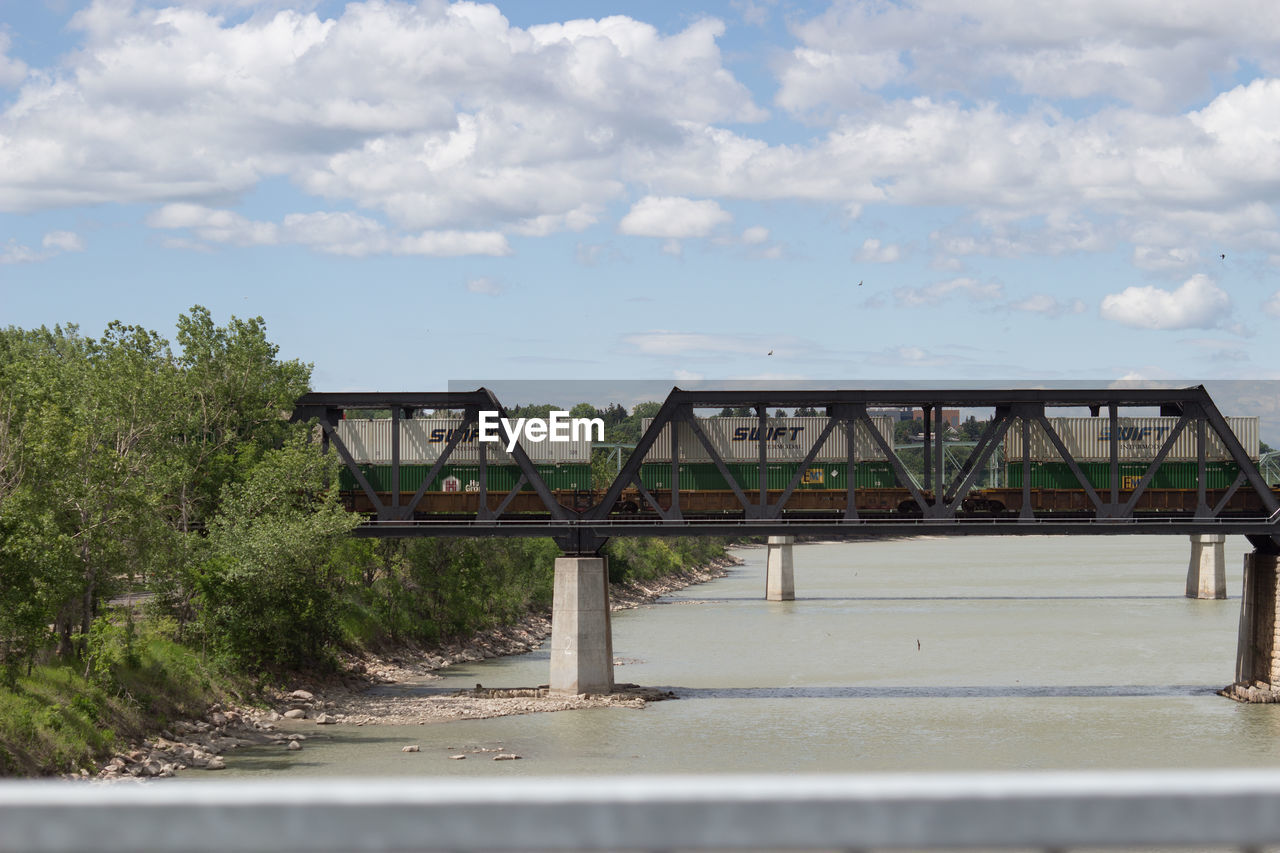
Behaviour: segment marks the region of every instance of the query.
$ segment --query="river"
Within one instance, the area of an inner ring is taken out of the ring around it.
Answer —
[[[638,709],[606,708],[414,726],[301,726],[309,737],[300,752],[251,747],[227,753],[227,770],[199,778],[339,776],[503,777],[566,774],[817,772],[1137,768],[1280,767],[1280,706],[1241,705],[1213,694],[1233,677],[1244,539],[1227,539],[1228,601],[1195,601],[1182,596],[1190,545],[1186,537],[1084,536],[928,539],[795,546],[796,602],[763,601],[765,550],[760,548],[737,551],[746,562],[723,579],[686,589],[647,606],[612,615],[617,681],[669,688],[681,698]],[[546,648],[530,654],[451,667],[445,678],[406,688],[415,690],[532,686],[548,681]],[[518,754],[521,761],[491,761],[497,749]]]

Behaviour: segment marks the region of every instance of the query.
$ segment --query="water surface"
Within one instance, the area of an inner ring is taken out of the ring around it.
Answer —
[[[1244,706],[1213,695],[1233,676],[1244,539],[1227,540],[1229,601],[1194,601],[1182,596],[1190,547],[1186,537],[1084,536],[931,539],[795,546],[796,602],[764,602],[764,548],[737,552],[746,562],[724,578],[613,616],[616,680],[669,688],[681,698],[636,709],[611,708],[399,727],[303,726],[311,737],[299,753],[272,748],[232,751],[219,778],[379,775],[436,776],[662,773],[817,772],[1215,767],[1280,767],[1280,706]],[[399,689],[418,690],[529,686],[547,682],[550,660],[545,652],[451,667],[443,679]],[[480,748],[516,752],[522,761],[493,762],[491,753],[474,752],[460,762],[447,756]],[[401,753],[406,744],[419,744],[421,753]]]

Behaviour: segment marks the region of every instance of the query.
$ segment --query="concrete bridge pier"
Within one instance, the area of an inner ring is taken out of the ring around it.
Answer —
[[[1190,558],[1186,586],[1186,597],[1198,599],[1227,599],[1224,547],[1225,534],[1192,534],[1190,538],[1191,542]]]
[[[607,558],[596,556],[565,556],[556,558],[554,576],[550,678],[549,685],[552,694],[612,693],[614,684],[607,562]]]
[[[793,552],[794,536],[768,536],[766,574],[766,601],[789,601],[795,599]]]
[[[1280,686],[1280,626],[1277,622],[1277,596],[1280,590],[1277,580],[1280,569],[1280,554],[1266,553],[1256,550],[1244,556],[1244,585],[1239,628],[1235,682],[1246,687],[1257,681],[1275,688]]]

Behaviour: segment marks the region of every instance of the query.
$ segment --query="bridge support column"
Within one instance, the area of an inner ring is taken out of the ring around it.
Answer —
[[[1186,586],[1186,597],[1200,599],[1227,599],[1224,547],[1225,534],[1192,534],[1190,538],[1191,544],[1190,558]]]
[[[1235,679],[1237,684],[1246,687],[1260,681],[1273,688],[1280,687],[1280,626],[1277,622],[1277,596],[1280,592],[1277,577],[1280,572],[1280,555],[1255,551],[1244,556],[1244,585],[1239,628]]]
[[[787,601],[795,599],[793,552],[794,536],[769,536],[767,548],[766,577],[766,601]]]
[[[550,692],[558,694],[609,693],[613,688],[613,661],[608,586],[607,558],[592,556],[557,557],[555,564],[551,647]]]

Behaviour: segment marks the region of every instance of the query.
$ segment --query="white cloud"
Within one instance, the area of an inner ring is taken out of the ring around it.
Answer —
[[[40,251],[31,247],[13,240],[0,247],[0,265],[26,263],[34,263],[46,260],[67,252],[79,252],[84,250],[84,241],[77,233],[66,231],[50,231],[42,236]]]
[[[469,292],[494,296],[501,294],[505,288],[498,282],[492,278],[484,277],[479,277],[467,281],[466,287]]]
[[[725,25],[702,18],[669,35],[627,16],[515,28],[495,6],[472,3],[351,2],[331,19],[283,0],[197,0],[179,5],[91,0],[72,22],[81,43],[46,68],[20,68],[0,42],[0,86],[16,87],[0,113],[0,210],[21,212],[99,203],[219,204],[270,179],[282,179],[319,198],[314,207],[356,209],[389,229],[340,240],[325,251],[505,252],[508,234],[539,237],[592,227],[607,209],[645,193],[619,230],[676,240],[727,229],[727,199],[819,201],[855,217],[869,206],[954,208],[957,225],[938,228],[936,267],[959,268],[956,257],[1099,252],[1127,240],[1141,269],[1176,269],[1188,257],[1217,255],[1210,242],[1280,253],[1280,15],[1256,0],[1182,4],[981,0],[959,6],[949,0],[838,0],[817,16],[789,18],[796,44],[778,67],[778,104],[800,117],[831,122],[781,145],[755,137],[745,125],[768,117],[726,67],[718,44]],[[199,224],[216,241],[260,245],[292,241],[283,222],[255,224],[233,215]],[[640,205],[657,198],[707,206],[683,222],[644,217]],[[1213,97],[1213,86],[1241,68],[1259,78]],[[904,250],[893,244],[863,245],[868,260]],[[760,0],[742,0],[737,9],[754,20],[766,9]],[[1007,107],[990,94],[1006,90],[1031,96]]]
[[[718,226],[730,222],[733,217],[712,200],[697,201],[686,198],[672,197],[646,196],[635,203],[617,227],[621,233],[635,236],[658,237],[681,239],[707,236]]]
[[[1262,306],[1262,311],[1269,316],[1273,317],[1280,318],[1280,291],[1276,291]]]
[[[42,245],[45,249],[60,252],[80,252],[85,248],[83,239],[77,233],[66,231],[52,231],[45,234],[42,239]]]
[[[1280,33],[1272,6],[1252,0],[1178,4],[1092,0],[1061,3],[1050,0],[977,0],[959,5],[949,0],[913,0],[893,4],[854,0],[836,0],[825,12],[793,26],[799,42],[782,65],[777,103],[790,110],[821,115],[858,106],[889,86],[955,90],[973,95],[995,85],[1043,98],[1109,98],[1151,109],[1191,102],[1208,94],[1214,76],[1233,73],[1243,59],[1274,68]]]
[[[1199,254],[1193,249],[1183,247],[1179,248],[1160,247],[1141,245],[1136,245],[1133,251],[1133,264],[1140,269],[1155,271],[1165,271],[1185,268],[1196,262]]]
[[[1172,292],[1152,286],[1130,287],[1120,293],[1107,295],[1102,301],[1100,311],[1102,318],[1138,328],[1167,330],[1172,329],[1213,328],[1222,325],[1230,309],[1230,297],[1208,277],[1202,274],[1193,276]]]
[[[167,202],[203,203],[250,189],[265,179],[283,176],[307,192],[383,213],[403,231],[501,231],[540,235],[590,226],[605,206],[625,196],[626,166],[636,152],[680,148],[687,127],[721,121],[754,122],[767,115],[724,67],[717,43],[725,25],[703,18],[672,34],[623,16],[522,28],[512,26],[495,6],[472,3],[349,2],[334,19],[271,2],[224,18],[205,11],[241,7],[241,0],[164,6],[93,0],[71,21],[82,42],[54,65],[32,71],[0,117],[0,210],[21,211],[94,203]]]
[[[28,71],[26,64],[21,61],[6,55],[10,45],[10,38],[7,33],[0,31],[0,87],[9,87],[18,85],[26,78]]]
[[[895,244],[884,244],[877,238],[867,238],[854,258],[859,261],[877,263],[889,263],[899,260],[901,255],[900,247]]]
[[[27,246],[10,240],[0,251],[0,264],[30,263],[44,259],[43,255]]]
[[[761,226],[752,226],[744,230],[741,237],[743,243],[749,245],[759,245],[768,241],[770,232],[768,228]]]
[[[904,345],[889,348],[869,355],[867,360],[872,364],[885,367],[904,367],[908,368],[927,367],[938,367],[955,363],[955,357],[928,351],[920,347]]]
[[[764,354],[771,347],[763,347],[757,339],[733,335],[719,335],[656,330],[628,335],[623,340],[644,354],[665,356],[684,355],[694,353],[730,354],[747,353]]]
[[[991,301],[999,299],[1004,295],[1003,286],[997,283],[983,283],[971,278],[963,277],[935,283],[922,287],[901,286],[894,289],[894,296],[898,303],[907,307],[913,307],[937,304],[953,296],[962,296],[972,301]]]
[[[179,203],[166,205],[148,216],[147,224],[154,228],[171,229],[187,229],[204,242],[244,246],[302,245],[324,253],[360,257],[379,254],[445,256],[476,255],[506,255],[512,252],[505,236],[496,232],[428,231],[415,234],[393,233],[376,220],[347,212],[318,212],[289,214],[279,223],[250,220],[232,211],[208,208],[197,204]]]
[[[1065,300],[1060,300],[1050,294],[1038,293],[1024,299],[1011,301],[1008,307],[1013,310],[1050,316],[1058,316],[1084,313],[1086,309],[1085,303],[1077,298]]]

